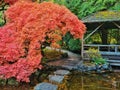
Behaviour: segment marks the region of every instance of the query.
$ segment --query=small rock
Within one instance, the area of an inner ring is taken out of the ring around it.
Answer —
[[[49,75],[49,81],[57,83],[62,83],[62,82],[64,78],[64,76],[56,75]]]
[[[68,70],[58,70],[54,72],[54,74],[59,75],[66,75],[70,73]]]
[[[84,72],[88,71],[88,66],[83,65],[82,70],[82,72]]]
[[[55,85],[48,83],[42,82],[44,83],[37,84],[34,88],[34,90],[57,90],[58,86],[56,85]]]
[[[97,69],[97,73],[101,73],[103,72],[99,69]]]
[[[79,65],[78,63],[77,68],[78,70],[81,69],[79,70],[83,69],[84,65],[83,64]]]
[[[88,66],[88,71],[92,71],[96,70],[96,66]]]
[[[96,65],[96,69],[101,69],[102,67],[102,65]]]
[[[103,64],[102,67],[104,69],[109,69],[109,65],[107,64]]]

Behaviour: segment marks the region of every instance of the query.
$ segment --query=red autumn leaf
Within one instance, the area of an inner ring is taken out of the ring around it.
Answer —
[[[62,36],[66,34],[68,31],[76,38],[81,38],[84,33],[86,28],[84,24],[72,13],[66,8],[63,6],[47,2],[44,2],[40,4],[30,2],[29,4],[27,1],[31,1],[29,0],[24,0],[25,2],[22,2],[18,0],[4,0],[8,3],[12,4],[5,13],[8,20],[7,21],[6,25],[0,28],[0,77],[6,78],[15,77],[18,81],[22,81],[29,82],[29,76],[33,73],[38,69],[41,69],[41,60],[42,56],[40,50],[41,52],[41,48],[42,44],[46,41],[50,41],[48,42],[52,44],[50,46],[59,47],[57,43],[56,42],[62,39]],[[45,38],[48,37],[48,39]]]

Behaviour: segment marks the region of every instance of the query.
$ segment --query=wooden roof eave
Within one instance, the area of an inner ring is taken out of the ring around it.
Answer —
[[[98,26],[102,23],[103,23],[105,24],[101,27],[105,29],[109,29],[120,28],[117,26],[116,28],[116,24],[115,26],[114,22],[119,25],[120,25],[120,11],[99,11],[101,12],[94,13],[82,19],[83,23],[87,26],[88,30],[93,29]],[[106,15],[108,12],[108,15],[104,16],[104,12]]]

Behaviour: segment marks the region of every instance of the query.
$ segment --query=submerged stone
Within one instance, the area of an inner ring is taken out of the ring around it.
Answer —
[[[58,83],[62,83],[62,82],[64,78],[64,76],[56,75],[49,75],[49,81],[51,82]]]
[[[54,72],[54,74],[59,75],[66,75],[70,73],[68,70],[58,70]]]
[[[58,86],[57,85],[49,84],[51,83],[42,82],[44,83],[37,84],[34,88],[34,90],[57,90]]]

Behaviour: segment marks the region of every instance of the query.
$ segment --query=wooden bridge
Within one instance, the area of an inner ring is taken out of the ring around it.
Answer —
[[[94,44],[96,45],[92,44],[84,44],[84,49],[83,50],[84,54],[88,52],[87,51],[89,48],[93,48],[97,49],[100,54],[101,54],[103,58],[107,59],[107,62],[109,62],[111,66],[120,66],[120,45],[106,45]],[[92,51],[90,52],[89,50],[89,53],[92,53]],[[89,59],[84,57],[83,57],[85,59]]]

